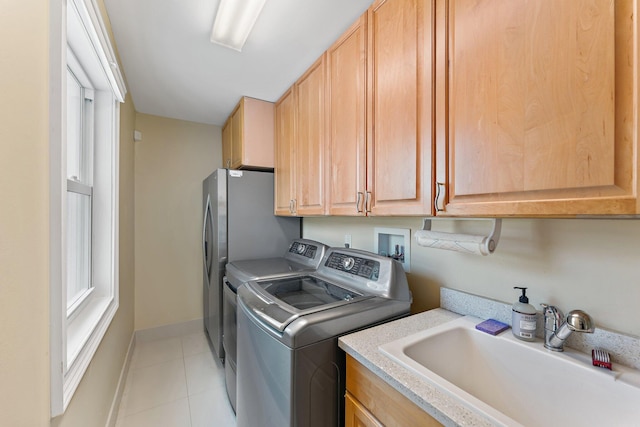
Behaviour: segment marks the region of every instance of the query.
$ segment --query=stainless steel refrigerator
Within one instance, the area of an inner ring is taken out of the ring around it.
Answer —
[[[203,272],[203,284],[204,326],[217,356],[224,361],[224,351],[222,343],[223,323],[223,279],[227,262],[238,260],[277,257],[286,251],[291,240],[301,236],[301,222],[299,218],[285,217],[275,217],[274,212],[274,178],[271,172],[246,171],[218,169],[203,181],[203,238],[202,242],[204,267]]]

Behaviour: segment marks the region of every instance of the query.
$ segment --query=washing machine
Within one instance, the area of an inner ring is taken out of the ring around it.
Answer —
[[[237,427],[323,427],[342,426],[344,419],[345,368],[345,354],[338,346],[338,336],[408,315],[412,299],[403,267],[398,261],[369,252],[343,248],[330,248],[317,271],[280,278],[249,281],[238,290],[237,337]]]

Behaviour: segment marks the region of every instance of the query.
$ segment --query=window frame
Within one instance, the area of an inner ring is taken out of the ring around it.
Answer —
[[[119,306],[118,259],[119,115],[119,106],[124,100],[126,88],[99,9],[94,0],[52,0],[50,4],[50,94],[49,101],[50,131],[50,237],[49,242],[50,264],[50,347],[51,375],[50,388],[52,417],[63,414],[75,392]],[[91,162],[93,180],[91,184],[91,246],[92,258],[91,275],[92,289],[80,304],[69,313],[66,296],[66,215],[68,186],[74,187],[73,180],[67,181],[66,135],[67,63],[74,61],[74,53],[94,88],[94,125],[96,130],[93,151],[94,159],[101,159]]]
[[[88,196],[89,205],[88,244],[88,254],[84,254],[88,257],[87,275],[88,282],[81,293],[76,296],[73,302],[69,305],[69,294],[66,295],[67,307],[67,321],[70,322],[74,320],[78,313],[91,303],[95,289],[93,275],[93,240],[92,235],[93,221],[93,170],[95,137],[94,133],[95,125],[95,89],[81,63],[71,49],[67,45],[67,71],[77,83],[80,90],[81,103],[78,120],[80,126],[78,130],[80,157],[78,166],[79,170],[77,176],[71,176],[68,165],[65,169],[66,183],[66,194],[73,193]],[[67,238],[67,257],[71,245]],[[70,274],[67,274],[66,281],[68,291]],[[67,107],[66,112],[68,117],[70,111]],[[67,128],[67,139],[69,133]]]

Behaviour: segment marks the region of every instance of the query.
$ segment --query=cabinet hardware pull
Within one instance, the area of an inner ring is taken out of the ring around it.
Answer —
[[[290,199],[289,208],[290,213],[293,214],[294,212],[293,207],[293,203],[294,203],[293,199]]]
[[[227,159],[226,166],[229,170],[231,167],[231,159]]]
[[[295,214],[296,214],[297,210],[297,199],[293,199],[293,209],[292,213]]]
[[[371,203],[372,193],[369,191],[366,192],[365,207],[365,212],[367,213],[371,213]]]
[[[361,213],[363,212],[363,208],[362,204],[363,200],[363,193],[361,192],[357,192],[357,199],[356,203],[357,213]]]
[[[444,200],[444,195],[445,185],[445,184],[440,182],[436,182],[436,195],[434,200],[434,204],[435,212],[441,212],[445,211],[444,206],[444,201],[443,202],[443,208],[440,208],[438,202],[440,198],[441,194],[442,194]]]

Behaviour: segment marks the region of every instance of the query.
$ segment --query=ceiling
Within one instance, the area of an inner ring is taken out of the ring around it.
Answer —
[[[172,118],[217,125],[222,125],[242,95],[275,102],[297,79],[371,4],[373,0],[267,0],[262,12],[242,51],[238,52],[212,43],[209,39],[219,0],[104,0],[111,24],[130,93],[138,112]]]

